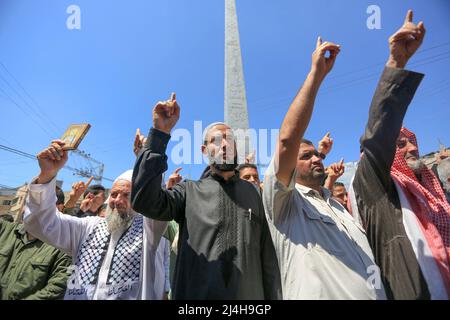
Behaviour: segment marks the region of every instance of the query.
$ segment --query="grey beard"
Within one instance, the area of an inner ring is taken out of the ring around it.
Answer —
[[[118,231],[122,232],[126,230],[131,224],[133,220],[137,213],[130,209],[128,213],[124,214],[120,214],[116,208],[112,209],[108,204],[106,211],[106,220],[109,232],[112,233]]]
[[[420,175],[421,173],[421,171],[425,166],[424,162],[420,159],[416,159],[418,160],[411,160],[407,161],[407,163],[409,167],[414,173],[416,175]]]

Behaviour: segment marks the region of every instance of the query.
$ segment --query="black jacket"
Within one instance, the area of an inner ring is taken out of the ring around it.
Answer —
[[[281,290],[280,275],[276,255],[265,216],[262,201],[255,188],[249,183],[240,179],[238,173],[228,181],[213,173],[198,181],[185,181],[168,190],[161,188],[162,175],[167,169],[167,158],[165,152],[170,136],[155,129],[151,129],[145,146],[138,156],[133,173],[131,201],[133,208],[145,216],[158,220],[175,220],[180,226],[177,263],[175,269],[173,292],[174,299],[276,299],[281,298]]]
[[[382,279],[388,299],[430,299],[430,293],[410,242],[407,236],[403,223],[400,201],[390,173],[396,150],[396,141],[399,135],[405,113],[424,75],[400,69],[385,68],[372,101],[369,113],[369,119],[361,143],[363,154],[356,172],[353,184],[358,209],[377,263],[381,270]]]

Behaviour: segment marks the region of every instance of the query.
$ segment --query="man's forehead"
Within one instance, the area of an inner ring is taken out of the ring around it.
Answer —
[[[258,172],[256,168],[249,167],[245,167],[247,168],[244,168],[241,170],[243,174],[258,174]]]
[[[410,137],[402,136],[401,136],[397,139],[396,144],[397,142],[397,148],[403,149],[404,148],[410,145],[412,145],[416,147],[417,149],[417,145],[415,140]]]
[[[217,125],[208,130],[205,140],[207,141],[205,142],[211,142],[215,140],[214,144],[215,143],[220,143],[221,139],[225,139],[228,141],[235,141],[233,130],[229,127],[225,125]]]
[[[314,151],[315,149],[316,148],[312,145],[305,143],[302,142],[300,145],[299,152],[303,152]]]
[[[416,143],[416,140],[415,135],[409,132],[405,132],[401,131],[397,139],[398,140],[405,141],[405,140],[409,141],[414,144]]]
[[[220,134],[231,132],[232,133],[233,131],[230,127],[225,124],[216,124],[216,125],[210,128],[209,127],[208,133],[209,135]]]
[[[116,181],[113,185],[111,191],[127,190],[131,190],[131,183],[130,181],[121,179],[121,180]]]
[[[214,126],[208,130],[208,136],[221,136],[224,134],[231,134],[233,133],[232,129],[228,126],[226,125],[220,124]]]

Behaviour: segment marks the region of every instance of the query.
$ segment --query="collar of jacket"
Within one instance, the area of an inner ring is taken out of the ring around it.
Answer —
[[[304,194],[305,195],[311,195],[322,198],[325,200],[327,200],[331,197],[331,193],[328,189],[321,187],[322,194],[315,190],[300,184],[296,183],[295,185],[297,190]]]
[[[29,238],[27,234],[23,224],[18,224],[15,230],[14,230],[18,238],[22,240],[25,243],[30,243],[36,241],[37,239],[35,238],[31,240]]]
[[[211,170],[210,172],[210,176],[216,180],[223,183],[234,183],[240,180],[239,172],[237,170],[233,170],[235,174],[227,180],[226,180],[220,175],[216,173]]]

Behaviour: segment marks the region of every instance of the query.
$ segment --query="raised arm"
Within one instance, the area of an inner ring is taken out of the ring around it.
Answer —
[[[63,214],[56,209],[56,198],[55,189],[57,172],[64,166],[68,159],[67,151],[63,151],[64,142],[59,140],[54,140],[48,148],[39,153],[37,157],[41,171],[38,177],[31,182],[26,202],[24,218],[24,226],[29,233],[43,241],[75,257],[79,245],[87,230],[90,220],[77,218]]]
[[[326,169],[327,177],[324,184],[324,187],[332,192],[334,184],[344,173],[345,172],[344,159],[342,158],[338,163],[334,163],[332,164]]]
[[[363,136],[361,142],[362,149],[364,153],[362,165],[367,159],[375,169],[377,176],[381,177],[380,181],[385,185],[389,184],[390,169],[395,155],[396,147],[396,143],[403,121],[407,109],[413,97],[418,86],[423,78],[423,74],[408,71],[403,69],[408,61],[420,46],[424,38],[425,32],[423,22],[419,22],[416,26],[412,21],[413,13],[409,10],[403,25],[389,40],[390,54],[386,67],[379,82],[370,107],[368,122]]]
[[[312,64],[311,69],[302,87],[296,96],[289,109],[282,124],[279,137],[279,141],[275,157],[275,169],[277,178],[283,185],[288,186],[291,180],[292,175],[295,169],[301,140],[307,128],[312,115],[313,108],[316,96],[320,86],[325,77],[330,71],[340,50],[340,46],[329,42],[322,43],[320,36],[317,41],[316,48],[312,56]],[[328,51],[330,54],[328,58],[325,56]]]
[[[180,115],[180,108],[176,100],[175,94],[172,94],[171,99],[165,102],[158,102],[153,111],[153,127],[150,132],[143,148],[138,154],[133,173],[132,185],[131,202],[134,210],[152,219],[168,221],[175,220],[178,222],[184,217],[185,207],[185,184],[179,184],[168,190],[161,187],[162,175],[167,169],[167,161],[166,150],[172,128],[176,125]]]
[[[69,197],[68,201],[64,204],[65,209],[70,209],[74,208],[77,202],[87,189],[93,180],[93,176],[92,175],[86,183],[82,181],[77,182],[72,185],[72,189],[69,195]]]
[[[333,146],[334,141],[330,136],[330,132],[326,132],[328,133],[318,142],[317,148],[318,152],[324,154],[324,155],[328,155],[331,151]]]

